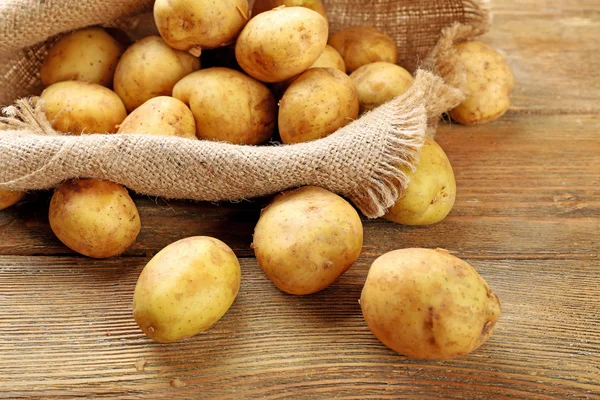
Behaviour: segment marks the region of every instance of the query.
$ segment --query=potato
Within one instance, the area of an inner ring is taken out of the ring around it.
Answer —
[[[450,212],[453,208],[456,196],[456,183],[452,167],[445,153],[433,139],[426,137],[421,152],[419,161],[414,172],[407,172],[410,181],[405,191],[395,204],[387,212],[384,218],[400,224],[411,225],[428,225],[442,221]]]
[[[252,11],[252,15],[255,16],[266,11],[268,11],[281,6],[292,7],[299,6],[308,8],[318,13],[328,21],[326,9],[321,0],[256,0],[253,7]]]
[[[364,317],[373,334],[384,344],[391,349],[410,358],[418,359],[443,360],[468,354],[481,346],[491,335],[493,328],[501,313],[500,303],[484,279],[467,263],[443,250],[415,249],[391,251],[375,260],[370,269],[360,299],[360,303]]]
[[[332,68],[337,69],[346,74],[346,67],[343,59],[339,52],[336,49],[329,45],[327,45],[323,51],[321,55],[317,60],[310,68]]]
[[[179,50],[188,51],[196,57],[200,56],[202,49],[210,49],[224,46],[233,42],[248,20],[249,10],[248,0],[197,0],[193,1],[185,0],[156,0],[154,7],[154,15],[157,27],[161,35],[169,46]]]
[[[141,224],[137,209],[126,189],[119,185],[104,181],[89,179],[80,179],[66,182],[55,189],[50,203],[49,220],[51,228],[59,240],[69,248],[83,255],[95,258],[109,258],[121,254],[134,243],[140,231]]]
[[[357,26],[344,29],[333,35],[329,40],[329,44],[337,50],[343,56],[348,73],[352,73],[363,65],[381,61],[396,64],[398,57],[398,49],[394,40],[384,32],[374,27],[366,26]]]
[[[356,119],[359,112],[359,103],[357,90],[352,80],[345,74],[338,70],[330,68],[315,68],[307,71],[294,81],[286,91],[280,103],[279,116],[279,129],[282,142],[288,144],[305,142],[323,138]]]
[[[192,55],[170,48],[159,36],[150,36],[133,44],[123,55],[117,66],[114,82],[114,90],[120,96],[129,112],[135,109],[152,98],[162,96],[171,96],[174,85],[184,77],[200,68],[200,60]]]
[[[189,105],[195,118],[198,138],[210,140],[224,141],[236,144],[256,145],[270,139],[275,129],[277,114],[277,106],[271,91],[261,83],[240,72],[225,68],[210,68],[198,71],[182,79],[173,90],[173,96]]]
[[[3,210],[12,206],[19,202],[25,197],[26,193],[22,192],[2,190],[0,188],[0,210]]]
[[[514,79],[511,69],[503,56],[490,46],[479,41],[469,41],[456,44],[457,59],[455,62],[463,65],[466,70],[466,90],[469,94],[466,100],[457,107],[449,112],[450,116],[456,121],[464,125],[486,124],[499,118],[507,111],[510,105],[510,94],[514,85]]]
[[[127,115],[125,107],[119,96],[109,89],[97,84],[78,81],[66,81],[52,84],[41,93],[42,107],[46,117],[51,123],[53,128],[58,131],[78,135],[85,133],[115,133]]]
[[[367,64],[354,71],[350,76],[357,87],[361,112],[369,111],[391,100],[407,91],[412,85],[414,80],[411,74],[403,68],[395,64],[383,62],[377,62],[375,63]]]
[[[60,38],[49,50],[40,70],[41,81],[46,87],[58,82],[71,80],[82,81],[99,84],[108,87],[112,87],[114,75],[117,63],[124,50],[123,46],[102,28],[89,28],[70,33]]]
[[[316,187],[305,187],[280,194],[262,213],[255,229],[253,247],[258,263],[266,274],[281,291],[296,295],[307,295],[323,290],[334,282],[349,269],[359,256],[362,248],[363,234],[361,219],[353,207],[342,198],[326,190]]]
[[[197,335],[212,326],[229,310],[239,292],[241,277],[241,270],[239,262],[233,251],[224,243],[219,240],[208,237],[193,237],[181,240],[166,247],[153,257],[143,270],[139,278],[134,292],[133,307],[134,318],[143,332],[153,340],[165,343],[174,342]]]
[[[279,82],[293,77],[303,72],[316,62],[326,47],[328,34],[328,22],[316,12],[304,7],[277,8],[276,9],[262,13],[252,19],[243,30],[238,39],[236,46],[236,57],[243,70],[251,76],[263,82]]]
[[[181,101],[171,97],[161,96],[149,100],[133,111],[121,124],[117,133],[121,134],[132,133],[143,133],[153,135],[158,135],[177,136],[192,139],[196,139],[196,129],[193,115],[189,108]]]

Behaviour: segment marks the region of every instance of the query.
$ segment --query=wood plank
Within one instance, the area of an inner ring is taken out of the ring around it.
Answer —
[[[412,362],[386,349],[371,334],[363,321],[357,301],[372,259],[362,258],[339,282],[320,294],[302,298],[285,295],[274,288],[253,259],[243,259],[243,287],[232,309],[212,330],[186,342],[168,345],[152,344],[137,328],[131,314],[133,287],[146,259],[132,258],[98,261],[67,257],[0,257],[0,397],[20,398],[98,396],[117,398],[213,397],[226,398],[290,397],[355,398],[443,397],[448,398],[597,398],[600,394],[600,334],[598,261],[545,261],[542,268],[536,261],[502,260],[469,260],[488,281],[503,303],[503,315],[491,340],[473,355],[447,362]],[[145,361],[145,369],[139,372],[134,364]]]
[[[600,143],[597,139],[600,121],[593,115],[532,116],[510,115],[496,124],[466,128],[455,125],[443,125],[437,139],[454,165],[458,188],[457,203],[449,218],[438,225],[420,228],[398,226],[383,220],[365,223],[365,255],[375,256],[382,250],[389,250],[399,247],[441,247],[461,251],[469,254],[502,257],[534,257],[560,255],[598,256],[599,252],[597,229],[600,224]],[[140,255],[155,253],[170,243],[185,237],[200,235],[216,236],[228,243],[239,256],[251,256],[252,233],[265,199],[250,203],[212,205],[160,200],[136,197],[143,225],[139,240],[125,255]],[[0,213],[0,254],[22,255],[49,254],[73,254],[54,237],[47,223],[48,193],[26,203]]]
[[[520,13],[521,3],[509,2],[507,7],[515,11],[510,13],[499,13],[495,15],[492,30],[481,39],[496,48],[507,58],[515,76],[515,86],[512,96],[511,113],[516,111],[543,114],[566,113],[592,113],[600,111],[600,59],[597,55],[597,41],[600,36],[600,19],[597,12],[598,7],[595,1],[594,11],[590,15],[548,14],[533,15]],[[574,7],[579,10],[579,6]]]

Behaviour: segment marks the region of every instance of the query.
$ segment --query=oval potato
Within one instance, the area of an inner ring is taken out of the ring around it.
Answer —
[[[99,84],[108,87],[112,87],[114,75],[117,63],[124,50],[123,46],[102,28],[87,28],[64,35],[52,45],[41,67],[40,73],[41,81],[46,87],[58,82],[71,80],[82,81]]]
[[[304,7],[277,8],[260,14],[251,20],[241,32],[236,45],[236,59],[245,72],[259,81],[268,82],[280,82],[298,75],[307,69],[319,58],[326,46],[328,34],[328,22],[316,12]]]
[[[381,61],[396,64],[398,57],[398,49],[394,40],[384,32],[374,27],[368,26],[357,26],[344,29],[333,35],[329,40],[329,44],[337,50],[343,57],[348,73],[352,73],[363,65]]]
[[[239,262],[233,251],[224,243],[216,239],[207,237],[194,237],[181,240],[166,247],[153,257],[143,270],[135,287],[133,303],[133,314],[138,325],[146,335],[157,342],[170,343],[194,336],[204,331],[220,320],[232,305],[240,289],[241,271]]]
[[[452,166],[444,151],[433,139],[426,137],[421,152],[419,161],[414,172],[410,171],[406,172],[410,180],[406,189],[395,205],[388,210],[384,217],[389,220],[400,224],[411,225],[427,225],[440,222],[448,215],[454,206],[456,195],[456,183]]]
[[[184,77],[200,68],[200,60],[185,52],[172,49],[159,36],[150,36],[137,42],[126,50],[117,66],[114,81],[114,90],[120,96],[129,112],[134,110],[141,105],[152,98],[162,96],[171,96],[174,85]]]
[[[186,0],[156,0],[154,4],[154,15],[157,27],[164,40],[173,48],[184,51],[188,51],[196,57],[200,56],[202,49],[210,49],[224,46],[234,41],[237,36],[248,20],[249,10],[248,0],[196,0],[192,1]]]
[[[357,87],[361,111],[362,112],[368,111],[388,102],[407,91],[413,83],[414,79],[408,71],[401,67],[395,64],[383,62],[377,62],[375,63],[367,64],[354,71],[350,76]]]
[[[280,102],[279,117],[279,131],[283,143],[288,144],[306,142],[319,139],[327,136],[356,119],[359,113],[359,103],[357,90],[352,80],[345,74],[338,70],[330,68],[315,68],[307,71],[295,80],[286,91]]]
[[[1,190],[0,188],[0,210],[6,209],[18,203],[25,197],[26,193],[24,192],[13,191]]]
[[[326,9],[321,0],[256,0],[253,7],[252,11],[252,15],[255,16],[259,14],[273,9],[279,7],[283,6],[290,7],[296,7],[296,6],[308,8],[320,14],[324,18],[328,21]]]
[[[266,86],[240,72],[225,68],[210,68],[193,73],[178,82],[173,91],[173,96],[190,106],[196,122],[196,129],[198,138],[210,140],[224,141],[236,144],[256,145],[266,141],[271,137],[275,129],[277,116],[277,107],[274,97]]]
[[[253,247],[258,262],[265,273],[281,291],[296,295],[306,295],[323,290],[334,282],[351,267],[361,253],[363,238],[363,229],[360,217],[354,208],[340,196],[318,187],[305,187],[283,193],[276,197],[268,207],[264,209],[255,229]]]
[[[109,89],[100,85],[79,81],[62,81],[54,84],[45,89],[40,96],[42,101],[42,109],[55,130],[76,135],[84,133],[115,133],[127,115],[125,107],[119,96]]]
[[[177,99],[165,96],[161,96],[149,100],[133,111],[121,124],[117,133],[121,134],[132,133],[142,133],[152,135],[158,135],[177,136],[192,139],[196,139],[196,129],[193,115],[189,108],[182,102]]]
[[[468,354],[481,346],[489,337],[501,313],[501,307],[498,299],[484,279],[467,263],[443,250],[415,249],[405,249],[389,252],[376,259],[371,266],[361,295],[360,304],[365,319],[373,334],[384,344],[391,349],[410,358],[433,360],[443,360]]]
[[[141,229],[140,219],[137,208],[125,188],[117,184],[104,181],[89,179],[79,179],[65,182],[55,189],[50,203],[49,214],[50,227],[61,242],[71,249],[86,256],[94,258],[110,258],[121,254],[134,243]]]
[[[455,62],[462,64],[466,70],[466,90],[469,94],[466,100],[448,114],[456,121],[464,125],[486,124],[499,118],[507,111],[510,105],[510,94],[514,85],[514,79],[511,69],[503,56],[490,46],[480,41],[466,41],[455,45],[457,59]]]

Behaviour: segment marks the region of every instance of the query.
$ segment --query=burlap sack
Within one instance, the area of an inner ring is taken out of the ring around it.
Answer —
[[[142,135],[103,135],[63,136],[53,131],[32,99],[9,108],[0,125],[0,169],[0,190],[31,190],[53,188],[65,179],[76,177],[104,179],[123,184],[136,192],[156,196],[215,201],[258,197],[301,185],[317,185],[348,197],[369,217],[380,217],[396,200],[408,181],[405,171],[414,168],[429,123],[434,125],[441,113],[457,105],[464,96],[460,89],[427,72],[418,71],[414,86],[404,95],[368,114],[329,137],[312,143],[289,146],[254,147]],[[110,24],[116,20],[146,10],[152,3],[148,0],[62,0],[42,2],[35,0],[12,0],[0,3],[0,104],[11,102],[19,97],[39,93],[39,67],[49,44],[59,33],[94,24]],[[442,28],[460,22],[472,27],[473,34],[484,32],[488,22],[486,9],[477,0],[370,0],[328,0],[327,4],[333,32],[345,26],[364,24],[378,26],[393,36],[399,44],[401,65],[413,69],[424,60],[439,40]],[[437,65],[430,56],[427,62],[431,70],[437,70]],[[448,81],[457,82],[450,74],[445,74]]]

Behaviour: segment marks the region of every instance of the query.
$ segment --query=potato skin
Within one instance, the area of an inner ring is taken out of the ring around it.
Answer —
[[[18,203],[25,197],[26,193],[22,192],[10,191],[4,190],[0,190],[0,210],[6,209]]]
[[[66,81],[53,84],[44,90],[40,96],[43,101],[42,108],[47,118],[51,122],[54,129],[61,132],[77,135],[84,133],[115,133],[127,115],[125,107],[119,96],[109,89],[97,84],[78,81]]]
[[[426,137],[421,152],[420,159],[414,172],[407,171],[410,181],[404,193],[393,206],[387,212],[384,218],[397,223],[407,225],[428,225],[440,222],[448,215],[454,206],[456,195],[456,182],[452,167],[445,153],[433,139]]]
[[[156,0],[154,7],[154,15],[157,27],[161,35],[169,46],[182,51],[188,51],[196,57],[200,55],[202,49],[210,49],[224,46],[234,41],[236,37],[248,20],[249,10],[248,0],[221,0],[217,1],[209,0]]]
[[[307,71],[294,81],[286,91],[280,102],[279,117],[279,131],[283,143],[288,144],[306,142],[319,139],[327,136],[356,119],[359,113],[359,103],[357,90],[352,80],[345,74],[338,70],[330,68],[315,68]]]
[[[50,202],[49,217],[50,226],[59,240],[69,248],[83,255],[94,258],[110,258],[121,254],[134,243],[141,229],[140,219],[137,208],[125,188],[120,185],[104,181],[89,179],[79,179],[66,182],[56,188]]]
[[[160,96],[171,96],[174,85],[184,77],[200,68],[200,60],[185,52],[172,49],[159,36],[150,36],[137,42],[126,50],[117,66],[114,81],[114,90],[120,96],[129,113],[152,98]]]
[[[404,93],[412,86],[414,79],[408,71],[401,67],[395,64],[383,62],[377,62],[362,66],[353,72],[350,76],[353,80],[356,86],[358,91],[361,113],[375,108],[390,101],[396,97]]]
[[[467,72],[466,89],[469,94],[466,100],[457,107],[449,112],[450,116],[456,121],[464,125],[486,124],[499,118],[507,111],[510,105],[510,94],[514,85],[514,79],[511,69],[503,56],[490,46],[480,41],[468,41],[454,45],[457,52],[457,62],[465,66]]]
[[[49,50],[40,70],[41,82],[47,87],[58,82],[72,80],[94,83],[110,88],[113,84],[113,79],[117,63],[124,50],[123,46],[102,28],[87,28],[67,34],[59,39]]]
[[[296,7],[296,6],[308,8],[320,14],[324,18],[328,21],[326,9],[321,0],[256,0],[253,7],[252,12],[252,16],[255,16],[259,14],[273,9],[281,6],[292,7]]]
[[[326,46],[328,34],[328,22],[316,12],[304,7],[289,7],[276,9],[259,14],[248,23],[239,36],[236,46],[236,57],[240,66],[249,75],[262,82],[280,82],[298,75],[307,69],[319,58]]]
[[[326,190],[316,187],[304,187],[299,189],[286,192],[277,196],[269,206],[264,209],[255,229],[253,247],[258,263],[266,274],[281,291],[296,295],[306,295],[318,292],[329,286],[348,270],[360,255],[363,241],[363,229],[360,217],[351,205],[340,197]]]
[[[329,44],[337,50],[343,57],[348,73],[352,73],[363,65],[381,61],[396,64],[398,57],[398,49],[394,40],[384,32],[374,27],[368,26],[358,26],[346,28],[333,35],[330,39]]]
[[[134,292],[133,309],[134,317],[138,325],[145,334],[155,341],[163,343],[174,342],[197,335],[212,326],[229,310],[239,291],[241,279],[241,270],[239,262],[233,251],[224,243],[217,239],[206,237],[194,237],[181,240],[166,247],[153,257],[143,270],[139,278]]]
[[[443,360],[468,354],[481,346],[489,337],[501,313],[500,302],[487,283],[469,264],[443,250],[415,249],[405,249],[390,252],[378,258],[371,266],[361,295],[360,304],[365,319],[373,334],[384,344],[393,350],[410,358],[429,360]]]
[[[223,141],[236,144],[256,145],[266,141],[271,137],[275,129],[277,114],[277,107],[274,97],[268,88],[261,83],[242,73],[231,69],[223,68],[209,68],[189,75],[177,83],[173,91],[174,97],[189,105],[195,118],[196,124],[197,137],[201,139]]]
[[[193,115],[190,109],[182,102],[177,99],[165,96],[161,96],[149,100],[133,111],[121,124],[117,133],[121,134],[132,133],[142,133],[152,135],[158,135],[175,136],[192,139],[196,139],[196,129]]]

